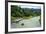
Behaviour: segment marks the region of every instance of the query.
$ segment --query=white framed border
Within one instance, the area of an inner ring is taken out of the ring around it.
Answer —
[[[23,3],[16,3],[8,2],[8,32],[19,31],[25,31],[32,30],[30,31],[35,30],[43,30],[43,4],[33,4],[29,3],[31,4]],[[19,28],[21,29],[17,28],[12,28],[12,30],[10,24],[11,26],[11,5],[32,5],[37,6],[41,6],[41,24],[42,22],[41,27],[33,28]]]

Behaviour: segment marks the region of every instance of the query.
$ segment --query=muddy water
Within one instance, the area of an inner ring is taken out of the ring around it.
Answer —
[[[31,28],[36,27],[40,27],[40,21],[39,23],[40,16],[36,16],[38,17],[33,17],[29,19],[23,19],[17,23],[12,23],[11,26],[13,28]]]

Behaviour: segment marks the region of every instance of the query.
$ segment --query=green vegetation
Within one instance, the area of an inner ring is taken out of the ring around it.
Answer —
[[[11,14],[12,18],[11,16],[12,19],[19,17],[24,18],[28,17],[27,18],[29,17],[40,16],[41,12],[40,8],[39,10],[37,9],[33,9],[33,10],[30,8],[22,8],[19,6],[15,5],[11,5]],[[35,10],[35,11],[34,12],[34,10]]]

